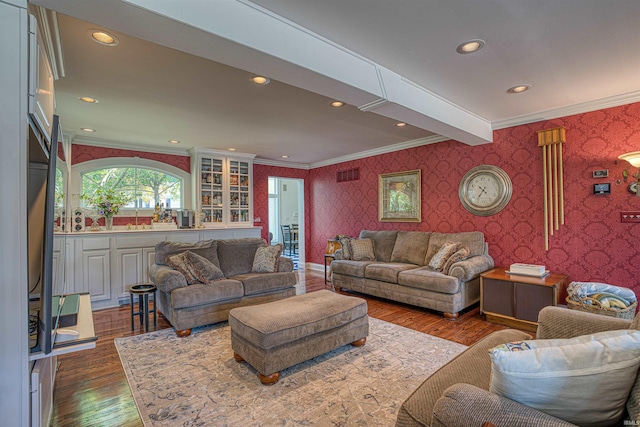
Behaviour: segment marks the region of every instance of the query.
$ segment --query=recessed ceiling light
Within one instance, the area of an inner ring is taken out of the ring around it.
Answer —
[[[91,29],[93,30],[89,30],[91,37],[94,41],[103,45],[110,46],[115,46],[119,44],[119,41],[117,37],[103,30]]]
[[[524,85],[520,85],[512,87],[507,90],[508,93],[517,94],[517,93],[521,93],[530,89],[531,87],[531,85],[526,84]]]
[[[284,158],[288,158],[290,156],[286,155],[283,155],[280,157]]]
[[[95,129],[89,128],[81,128],[82,131],[89,132],[96,132]]]
[[[98,99],[91,97],[85,96],[78,98],[82,101],[88,103],[98,103],[99,101]]]
[[[456,48],[456,51],[461,54],[466,54],[475,52],[481,49],[486,43],[482,40],[478,39],[474,39],[461,44]]]
[[[333,107],[339,108],[345,105],[344,102],[338,101],[334,101],[329,104]]]
[[[258,85],[265,85],[269,83],[271,81],[267,78],[262,76],[256,76],[251,79],[253,83],[257,84]]]
[[[171,140],[167,141],[171,143],[174,144],[178,144],[181,142],[178,140],[173,139]]]
[[[403,122],[398,122],[400,123],[396,123],[395,126],[398,127],[403,127],[407,126],[407,124]]]
[[[230,148],[227,150],[232,151],[236,151],[236,148]]]

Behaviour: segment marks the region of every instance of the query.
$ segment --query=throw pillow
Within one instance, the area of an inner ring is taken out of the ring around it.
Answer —
[[[186,280],[188,285],[200,282],[192,268],[191,263],[186,256],[189,251],[185,251],[174,255],[167,256],[165,261],[167,265],[177,270],[182,273]]]
[[[434,270],[442,272],[445,264],[448,259],[456,252],[458,247],[458,243],[450,242],[445,242],[433,256],[429,262],[428,266]]]
[[[376,259],[375,256],[373,242],[371,239],[366,238],[364,239],[352,239],[350,243],[351,243],[351,259],[359,261],[372,261]]]
[[[468,247],[463,246],[455,252],[448,258],[443,267],[442,270],[445,274],[449,274],[449,270],[454,263],[461,261],[469,257],[470,252]]]
[[[190,269],[200,282],[209,284],[215,281],[220,280],[225,278],[224,273],[214,264],[206,258],[190,251],[186,251],[185,256],[190,265]]]
[[[490,391],[574,424],[582,426],[598,426],[619,425],[624,412],[626,402],[637,375],[640,364],[640,331],[615,330],[569,339],[534,340],[498,346],[489,351],[492,367]]]
[[[342,258],[340,259],[348,260],[352,259],[351,244],[352,238],[348,237],[343,237],[339,239],[339,241],[341,245],[341,252]]]
[[[252,268],[252,272],[259,273],[272,273],[278,270],[277,269],[278,259],[282,253],[283,247],[281,244],[269,246],[262,246],[258,247],[255,254]]]

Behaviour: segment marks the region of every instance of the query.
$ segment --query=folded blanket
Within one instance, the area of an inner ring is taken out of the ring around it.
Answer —
[[[606,307],[615,307],[622,308],[620,303],[627,307],[637,301],[635,293],[630,289],[602,283],[594,282],[571,282],[567,290],[569,298],[574,301],[580,302],[585,298],[592,298],[600,302]]]

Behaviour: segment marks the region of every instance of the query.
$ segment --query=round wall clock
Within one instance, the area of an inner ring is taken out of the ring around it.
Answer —
[[[480,165],[469,170],[462,179],[459,186],[459,197],[462,204],[469,212],[479,216],[488,216],[493,215],[501,211],[508,203],[512,194],[512,183],[507,173],[500,168],[492,165]]]

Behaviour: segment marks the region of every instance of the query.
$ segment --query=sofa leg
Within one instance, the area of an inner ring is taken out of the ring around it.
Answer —
[[[356,347],[360,347],[364,345],[366,341],[366,337],[365,337],[351,343],[352,346]]]
[[[280,377],[280,371],[279,371],[267,376],[260,373],[258,373],[258,377],[262,384],[265,385],[272,385],[277,383]]]
[[[445,312],[444,314],[443,312],[444,317],[449,320],[454,320],[458,318],[459,317],[459,313],[458,312],[454,313],[449,313]]]
[[[244,362],[244,359],[240,355],[235,352],[234,351],[233,356],[236,361],[236,362],[240,363]]]
[[[190,327],[189,329],[181,330],[176,330],[176,335],[181,338],[188,337],[191,333],[192,329]]]

